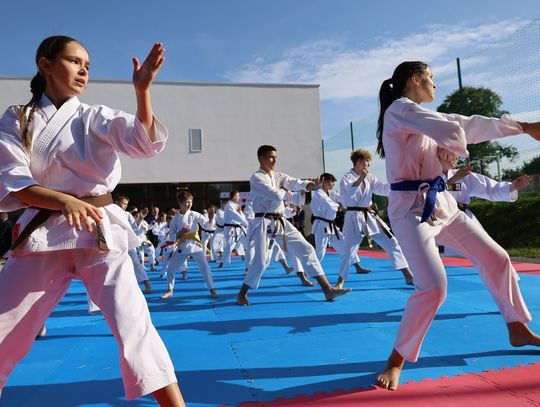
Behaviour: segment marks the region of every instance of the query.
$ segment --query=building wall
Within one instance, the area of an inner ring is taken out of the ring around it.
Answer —
[[[250,175],[258,166],[256,150],[260,144],[273,144],[278,150],[278,170],[300,177],[317,177],[322,171],[322,155],[318,85],[265,85],[156,82],[151,90],[155,115],[168,127],[170,135],[165,150],[156,158],[145,160],[133,160],[126,157],[121,158],[123,167],[122,184],[170,183],[217,183],[247,181]],[[114,81],[91,81],[86,91],[80,98],[83,103],[104,105],[135,113],[135,98],[131,83]],[[29,88],[29,78],[0,78],[0,111],[4,111],[9,104],[25,104],[30,97]],[[189,153],[188,129],[202,129],[202,152]]]

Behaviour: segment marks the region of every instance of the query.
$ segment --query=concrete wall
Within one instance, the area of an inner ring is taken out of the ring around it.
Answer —
[[[322,171],[322,155],[318,85],[211,84],[201,83],[156,82],[152,89],[153,104],[156,116],[168,127],[170,135],[166,148],[158,157],[147,160],[133,160],[122,156],[123,174],[121,183],[134,183],[229,182],[246,180],[258,166],[256,150],[260,144],[272,144],[278,149],[278,170],[300,177],[317,177]],[[135,113],[135,98],[131,83],[114,81],[91,81],[86,91],[80,98],[81,102],[92,104],[103,104],[129,112]],[[24,104],[30,99],[29,78],[0,78],[0,111],[4,111],[9,104]],[[202,129],[203,152],[189,153],[188,129]]]

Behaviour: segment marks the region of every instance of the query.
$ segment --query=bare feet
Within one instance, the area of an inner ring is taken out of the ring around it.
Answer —
[[[326,301],[330,301],[329,302],[333,301],[337,298],[348,293],[353,289],[349,288],[345,288],[337,289],[333,287],[331,287],[331,289],[323,294],[325,294]]]
[[[519,322],[514,322],[510,323],[507,323],[510,344],[515,347],[519,347],[529,345],[536,346],[540,346],[540,336],[531,331],[526,324]]]
[[[212,298],[219,298],[219,297],[215,289],[211,289],[210,292],[211,299]]]
[[[36,337],[37,338],[43,337],[47,335],[46,334],[47,330],[45,325],[44,324],[38,333]]]
[[[377,377],[377,386],[385,389],[392,390],[397,390],[399,381],[400,374],[402,370],[404,363],[404,358],[394,349],[392,352],[384,369]]]
[[[186,272],[185,270],[181,272],[182,275],[182,279],[185,280],[187,279],[187,270]]]
[[[297,274],[301,281],[303,286],[307,286],[311,287],[315,286],[315,283],[312,282],[307,279],[304,272],[298,272],[295,274]]]
[[[241,306],[249,306],[250,304],[250,303],[247,298],[247,297],[238,295],[236,300],[237,304]]]
[[[146,294],[148,294],[152,292],[152,288],[151,284],[149,280],[144,280],[146,281],[143,281],[145,288],[143,292]]]
[[[372,272],[372,270],[361,267],[359,263],[355,263],[354,266],[356,270],[356,273],[361,274],[367,274]]]
[[[166,299],[172,296],[174,291],[170,290],[164,293],[164,294],[159,297],[162,299]]]
[[[338,280],[334,286],[334,288],[339,290],[342,289],[343,289],[344,281],[345,280],[341,277],[338,277]]]
[[[414,285],[413,276],[413,275],[409,268],[408,269],[407,267],[400,270],[404,276],[406,285]]]

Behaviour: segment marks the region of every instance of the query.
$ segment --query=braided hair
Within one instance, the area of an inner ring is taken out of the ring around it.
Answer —
[[[21,130],[21,136],[23,148],[30,154],[32,142],[32,135],[30,131],[30,126],[35,112],[38,108],[41,98],[46,88],[46,78],[40,73],[38,67],[38,71],[32,79],[30,83],[30,88],[32,95],[30,101],[19,110],[19,118]],[[36,66],[39,66],[39,61],[42,57],[53,61],[64,49],[66,45],[71,42],[79,42],[72,38],[65,36],[58,35],[49,37],[43,40],[37,49],[35,58]],[[30,111],[27,116],[28,108]]]

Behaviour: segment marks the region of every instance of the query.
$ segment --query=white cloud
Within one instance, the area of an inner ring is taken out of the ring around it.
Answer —
[[[347,41],[340,39],[331,39],[309,43],[284,52],[282,56],[272,60],[258,56],[254,61],[226,74],[226,78],[235,82],[293,83],[316,83],[321,85],[321,100],[336,100],[354,98],[371,98],[376,97],[381,82],[391,74],[396,65],[405,60],[422,60],[432,65],[439,81],[455,81],[455,57],[461,53],[471,54],[471,48],[483,46],[500,40],[525,26],[529,22],[513,19],[483,25],[469,26],[463,24],[449,25],[431,25],[423,32],[410,35],[399,39],[393,38],[385,40],[378,46],[371,49],[364,49],[348,46]]]

